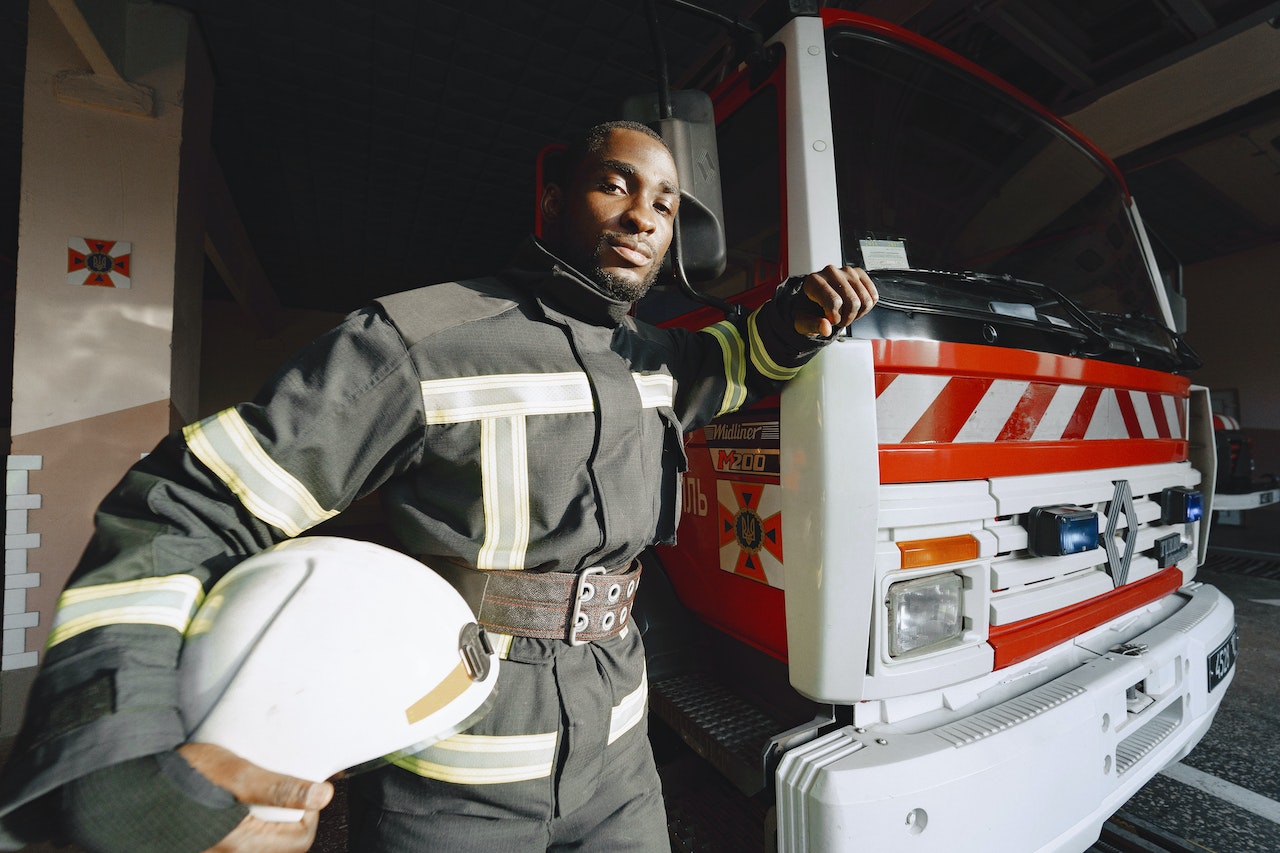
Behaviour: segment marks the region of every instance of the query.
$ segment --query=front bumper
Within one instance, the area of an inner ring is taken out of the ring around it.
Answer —
[[[783,851],[982,851],[1083,851],[1098,837],[1103,822],[1161,769],[1185,755],[1207,731],[1235,669],[1209,689],[1208,659],[1235,631],[1232,602],[1211,586],[1178,592],[1189,599],[1183,608],[1128,642],[1131,653],[1108,653],[998,705],[936,728],[909,734],[842,728],[785,753],[777,771],[778,848]],[[1129,691],[1139,686],[1137,701],[1131,703]]]

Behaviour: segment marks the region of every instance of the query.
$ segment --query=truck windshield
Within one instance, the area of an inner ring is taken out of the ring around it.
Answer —
[[[1163,350],[1177,362],[1175,342],[1166,334],[1151,335],[1153,325],[1163,334],[1162,316],[1133,225],[1128,217],[1123,187],[1107,166],[1045,118],[1014,97],[928,53],[867,33],[839,27],[828,30],[828,60],[843,249],[847,259],[874,269],[930,270],[940,276],[883,275],[885,300],[973,311],[978,305],[1026,324],[1083,332],[1080,313],[1098,323],[1086,332],[1130,342],[1121,347]],[[1039,296],[1023,287],[1025,297],[996,279],[1039,284],[1052,290]]]

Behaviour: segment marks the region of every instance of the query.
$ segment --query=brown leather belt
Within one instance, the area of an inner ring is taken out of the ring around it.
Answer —
[[[641,572],[639,559],[621,569],[608,571],[600,567],[589,568],[579,573],[479,570],[429,558],[421,558],[454,586],[472,608],[479,624],[487,630],[517,636],[547,639],[563,639],[574,645],[616,637],[628,623]]]

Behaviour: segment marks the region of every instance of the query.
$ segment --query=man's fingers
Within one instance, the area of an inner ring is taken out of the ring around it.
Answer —
[[[304,853],[311,848],[318,828],[318,811],[306,811],[300,821],[274,822],[261,820],[249,815],[234,830],[206,853],[295,853]]]
[[[287,808],[315,811],[327,806],[333,795],[333,787],[327,782],[314,782],[266,770],[221,747],[212,744],[190,743],[181,746],[178,750],[193,767],[212,782],[230,792],[242,803],[277,806]]]
[[[806,276],[803,283],[803,292],[821,311],[822,317],[797,318],[796,329],[804,334],[829,336],[834,331],[844,328],[870,311],[878,300],[878,292],[873,282],[863,269],[849,266],[838,267],[832,265]]]

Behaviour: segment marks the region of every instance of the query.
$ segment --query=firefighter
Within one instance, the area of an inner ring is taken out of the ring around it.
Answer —
[[[510,266],[494,277],[435,285],[379,300],[351,316],[288,363],[257,398],[185,427],[132,468],[98,508],[95,534],[61,599],[23,729],[0,788],[1,844],[55,834],[98,851],[305,850],[332,786],[273,774],[211,744],[186,743],[172,678],[185,628],[205,589],[243,558],[311,528],[379,488],[401,548],[442,572],[468,599],[502,656],[494,710],[475,727],[350,781],[352,851],[524,850],[582,846],[664,851],[668,846],[661,792],[646,734],[646,687],[642,644],[628,617],[640,584],[638,553],[652,543],[673,541],[679,508],[684,433],[779,389],[834,335],[871,309],[878,295],[864,271],[836,266],[785,283],[762,308],[695,333],[651,328],[628,315],[659,274],[680,200],[676,166],[660,138],[643,125],[616,122],[596,127],[570,148],[565,174],[540,199],[546,237],[525,241]],[[246,815],[246,802],[306,810],[300,823],[271,823]]]

